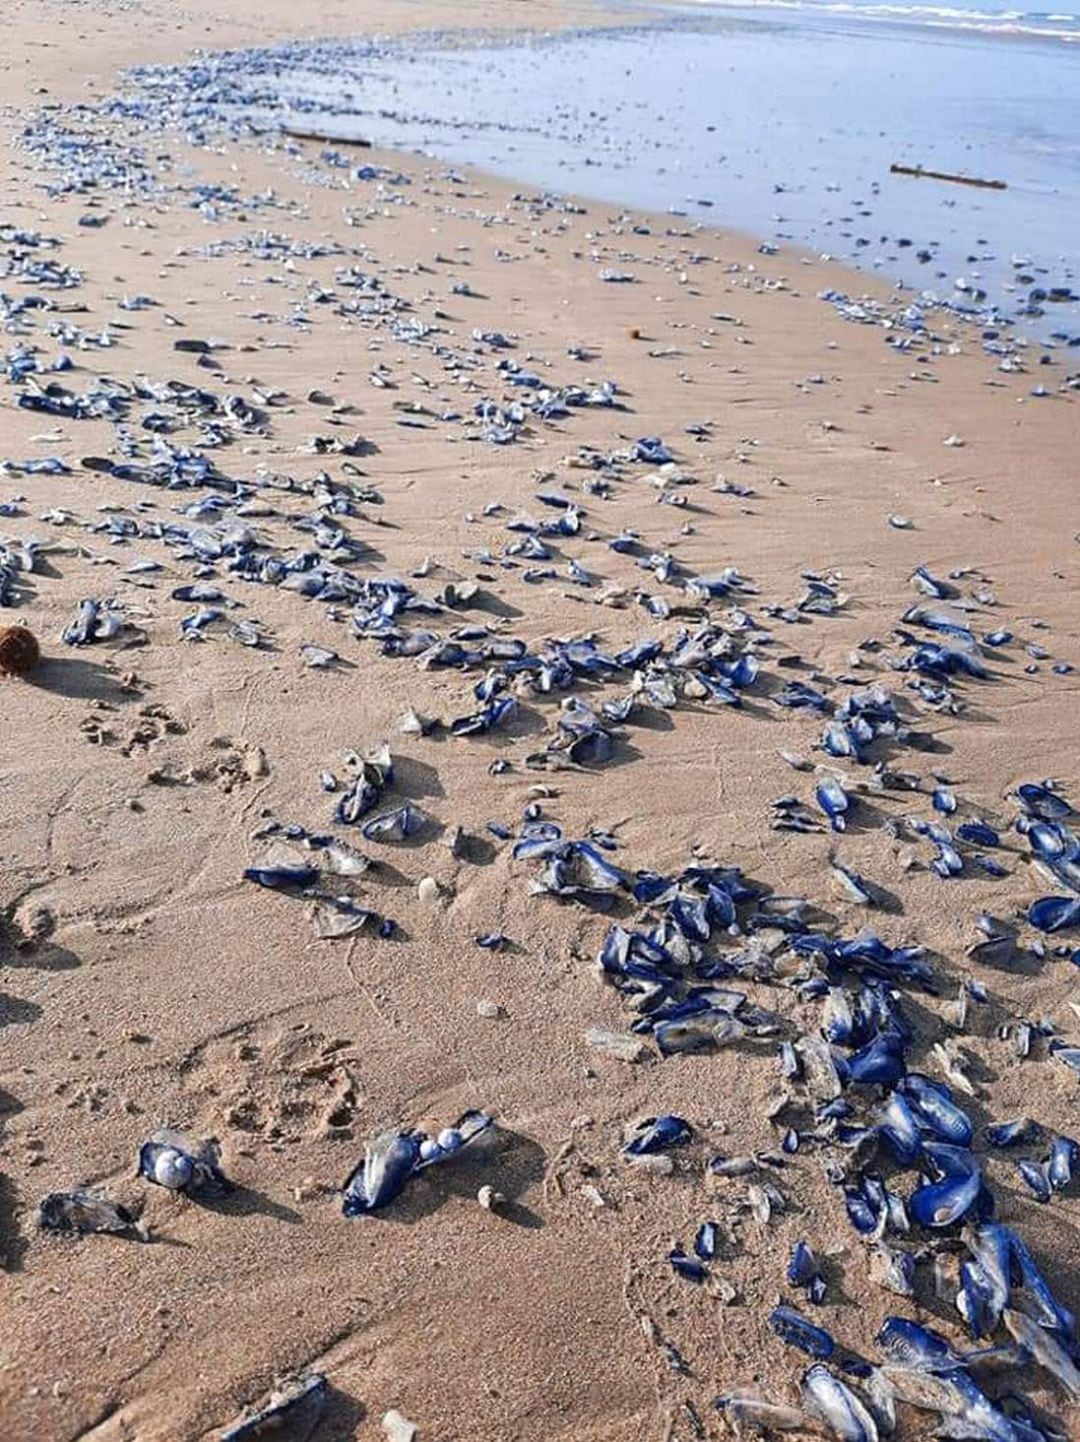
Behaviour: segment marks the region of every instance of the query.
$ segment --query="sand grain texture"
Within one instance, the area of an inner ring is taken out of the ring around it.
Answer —
[[[591,1052],[582,1037],[590,1024],[625,1031],[630,1014],[592,972],[604,917],[528,893],[531,871],[484,829],[492,818],[514,828],[537,783],[567,835],[617,826],[621,866],[677,869],[695,847],[786,894],[816,897],[852,932],[864,918],[829,894],[826,838],[769,831],[768,800],[800,785],[775,752],[809,749],[820,728],[749,698],[743,710],[683,706],[629,729],[617,764],[589,775],[533,773],[520,760],[549,734],[558,700],[530,706],[508,737],[419,739],[394,729],[405,708],[450,717],[472,709],[472,674],[418,670],[326,618],[326,605],[224,578],[221,584],[272,636],[272,651],[181,639],[172,588],[192,578],[164,549],[38,523],[47,505],[95,520],[99,506],[153,502],[161,519],[194,494],[157,491],[77,468],[79,456],[110,454],[113,427],[17,411],[6,386],[0,404],[4,457],[59,454],[77,467],[70,476],[4,476],[0,492],[29,498],[3,532],[65,541],[13,612],[41,637],[46,656],[32,682],[0,682],[3,948],[0,1237],[6,1261],[0,1409],[4,1442],[185,1442],[211,1438],[280,1373],[315,1365],[333,1385],[320,1440],[379,1438],[381,1415],[395,1406],[431,1440],[680,1438],[723,1431],[708,1398],[755,1377],[788,1398],[797,1367],[765,1323],[791,1243],[808,1233],[841,1276],[830,1324],[863,1349],[896,1301],[868,1284],[863,1248],[812,1157],[779,1179],[796,1206],[766,1231],[734,1210],[743,1185],[702,1182],[704,1156],[774,1148],[779,1134],[764,1114],[778,1082],[772,1047],[628,1065]],[[696,481],[688,510],[658,505],[644,466],[586,506],[586,532],[633,528],[695,573],[738,566],[770,604],[798,596],[802,569],[840,572],[851,603],[836,617],[777,631],[778,649],[835,678],[863,638],[885,639],[914,596],[910,571],[974,566],[1002,603],[986,618],[1077,662],[1076,399],[1030,400],[1031,376],[997,375],[969,336],[954,355],[900,354],[814,298],[839,273],[716,231],[636,236],[610,207],[548,211],[483,175],[453,181],[415,157],[370,156],[412,177],[401,206],[304,182],[296,160],[247,148],[201,153],[168,137],[162,149],[250,195],[273,185],[286,210],[213,224],[180,205],[103,206],[109,225],[79,230],[80,198],[47,201],[17,148],[0,160],[3,220],[64,237],[59,258],[85,272],[76,324],[128,323],[115,348],[78,354],[87,375],[172,377],[249,394],[248,378],[288,394],[261,428],[215,454],[227,474],[343,475],[341,456],[301,454],[310,435],[365,436],[375,448],[354,463],[384,499],[347,527],[372,549],[359,570],[404,576],[431,556],[425,591],[481,573],[491,609],[462,612],[533,640],[595,629],[611,650],[677,623],[594,603],[597,592],[479,567],[466,553],[504,545],[511,514],[537,511],[538,474],[582,483],[564,456],[662,434]],[[492,384],[490,355],[470,390],[431,353],[311,305],[309,327],[282,321],[349,256],[281,264],[197,255],[199,246],[264,225],[293,237],[369,247],[360,261],[466,351],[473,327],[515,333],[514,357],[564,381],[617,379],[628,410],[584,410],[501,449],[463,440],[460,426],[402,429],[395,401],[466,408]],[[25,5],[6,9],[5,128],[23,105],[109,93],[125,64],[312,32],[386,31],[445,22],[433,6],[301,5]],[[363,847],[388,863],[360,889],[402,928],[398,940],[315,941],[302,902],[241,883],[263,813],[323,828],[331,808],[316,775],[387,737],[400,766],[396,793],[480,840],[478,863],[451,858],[438,834],[405,848]],[[968,803],[1004,818],[1004,794],[1022,780],[1056,775],[1078,797],[1075,676],[1026,675],[1014,649],[961,717],[930,717],[938,754],[904,753],[899,764],[947,770]],[[1051,1017],[1071,1036],[1074,967],[1051,960],[1028,973],[983,975],[994,999],[963,1040],[980,1063],[977,1114],[1075,1128],[1075,1076],[1046,1060],[1019,1065],[993,1028],[1008,1016]],[[921,940],[958,977],[975,912],[1025,905],[1038,891],[1023,865],[1005,882],[904,871],[895,839],[869,823],[842,840],[844,861],[902,897],[902,911],[877,920],[890,941]],[[499,1147],[421,1177],[385,1215],[344,1222],[337,1192],[371,1132],[387,1125],[441,1126],[469,1106],[490,1107],[501,1126]],[[132,1180],[139,1142],[163,1120],[220,1138],[234,1196],[202,1207]],[[42,1237],[33,1218],[38,1197],[82,1179],[138,1204],[156,1242]],[[1075,1199],[1037,1209],[1004,1163],[994,1175],[1000,1201],[1075,1307]],[[690,1117],[706,1139],[672,1178],[631,1171],[617,1157],[625,1123],[667,1110]],[[716,1272],[737,1289],[733,1305],[671,1277],[665,1253],[713,1211],[730,1220],[731,1246]],[[120,594],[146,643],[68,649],[57,639],[84,595]],[[460,19],[478,25],[591,21],[587,8],[479,6]],[[579,537],[564,548],[606,583],[643,584],[632,560]],[[147,553],[166,563],[151,590],[121,582],[118,566]],[[177,336],[220,338],[217,372],[172,349]],[[349,664],[325,672],[301,666],[300,645],[330,646]],[[355,407],[333,426],[309,390]],[[718,472],[754,490],[746,500],[710,490]],[[485,1182],[509,1199],[501,1215],[475,1202]],[[445,904],[421,907],[415,888],[432,874]],[[656,1334],[686,1356],[688,1377],[666,1364]],[[603,285],[603,265],[633,270],[637,285]],[[115,301],[143,291],[159,304],[128,314]],[[487,952],[472,938],[497,929],[515,944]],[[297,536],[278,518],[254,522],[285,544]],[[703,443],[681,433],[694,420],[711,424]],[[493,778],[487,764],[505,754],[515,769]],[[367,382],[382,361],[394,389]]]

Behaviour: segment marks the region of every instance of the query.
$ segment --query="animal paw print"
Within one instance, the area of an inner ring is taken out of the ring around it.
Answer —
[[[124,755],[131,756],[138,750],[147,751],[167,737],[186,734],[187,726],[172,716],[163,705],[152,703],[138,709],[138,718],[122,749]]]

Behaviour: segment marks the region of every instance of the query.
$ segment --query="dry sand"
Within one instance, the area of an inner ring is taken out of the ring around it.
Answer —
[[[832,1261],[830,1327],[863,1349],[896,1299],[868,1283],[865,1251],[812,1154],[778,1178],[793,1208],[765,1229],[738,1209],[746,1184],[702,1181],[704,1157],[774,1148],[779,1134],[764,1112],[779,1087],[773,1046],[629,1065],[589,1052],[587,1025],[625,1029],[629,1013],[592,969],[604,917],[528,893],[531,870],[484,830],[492,818],[515,828],[537,782],[552,787],[544,811],[575,837],[594,824],[618,829],[619,865],[674,870],[700,852],[828,907],[848,935],[865,919],[828,887],[830,837],[770,831],[768,800],[804,785],[776,749],[809,750],[821,726],[801,713],[685,706],[628,729],[618,763],[589,775],[525,770],[556,714],[550,698],[505,736],[454,740],[399,735],[405,707],[450,718],[472,708],[471,677],[388,658],[294,594],[223,582],[274,639],[272,652],[180,638],[178,620],[194,608],[168,595],[193,569],[140,542],[118,550],[81,527],[109,503],[166,520],[188,498],[77,469],[69,477],[5,477],[0,492],[29,498],[0,533],[64,542],[15,611],[42,638],[47,658],[32,683],[0,683],[3,951],[1,1435],[5,1442],[178,1442],[212,1437],[282,1372],[318,1366],[334,1387],[318,1439],[378,1438],[382,1414],[397,1406],[427,1439],[656,1439],[722,1435],[711,1396],[754,1378],[788,1401],[799,1369],[766,1324],[791,1243],[805,1235]],[[827,678],[846,673],[857,642],[887,635],[911,601],[910,571],[974,566],[1000,600],[986,618],[1077,662],[1076,399],[1029,400],[1034,376],[997,374],[971,337],[902,355],[814,298],[824,283],[868,284],[716,230],[637,236],[612,208],[549,212],[482,175],[454,182],[412,157],[367,156],[413,177],[401,206],[303,182],[295,160],[244,149],[204,155],[165,139],[161,147],[248,194],[272,185],[289,208],[213,224],[180,207],[104,203],[108,226],[79,230],[83,201],[47,202],[18,149],[0,159],[0,217],[64,238],[58,258],[85,272],[75,324],[125,323],[116,348],[77,356],[88,373],[179,379],[250,394],[249,380],[288,392],[259,433],[215,454],[227,474],[345,478],[341,457],[302,454],[310,435],[365,436],[378,448],[356,464],[384,499],[348,528],[373,549],[360,571],[405,575],[430,556],[429,591],[482,570],[466,553],[505,543],[507,516],[536,507],[537,476],[586,477],[561,463],[586,443],[608,451],[639,435],[664,435],[696,482],[688,510],[658,505],[644,466],[587,505],[586,532],[630,528],[698,573],[735,565],[760,588],[753,606],[796,598],[802,569],[836,570],[851,601],[837,617],[776,629],[778,646]],[[128,63],[181,58],[193,48],[446,23],[428,4],[28,4],[6,7],[3,97],[11,106],[105,94]],[[370,248],[362,264],[466,353],[472,328],[504,330],[554,381],[616,379],[629,409],[582,411],[503,449],[463,441],[460,426],[401,429],[396,402],[467,408],[492,385],[490,356],[475,377],[314,304],[304,330],[282,323],[315,280],[333,288],[336,257],[291,264],[195,254],[200,246],[264,225],[301,240],[327,237]],[[363,894],[401,925],[400,939],[314,940],[303,903],[241,882],[264,811],[320,829],[331,813],[317,773],[387,737],[399,762],[399,793],[484,841],[477,863],[451,859],[441,838],[395,850]],[[967,803],[1004,820],[1004,794],[1022,780],[1055,775],[1078,796],[1075,677],[1027,673],[1015,648],[961,716],[927,714],[938,753],[902,753],[899,765],[947,771]],[[995,1028],[1011,1017],[1050,1017],[1071,1037],[1074,967],[1053,960],[1022,973],[983,972],[993,1004],[976,1009],[961,1043],[976,1060],[978,1118],[1031,1114],[1051,1129],[1075,1130],[1075,1076],[1049,1059],[1019,1065]],[[1007,915],[1039,893],[1031,872],[951,883],[903,864],[904,846],[878,824],[843,838],[842,859],[902,898],[881,934],[929,946],[944,977],[961,977],[977,911]],[[489,1107],[503,1130],[497,1151],[421,1179],[380,1217],[344,1221],[337,1191],[371,1133],[387,1125],[441,1126],[469,1106]],[[586,590],[485,569],[497,614],[528,640],[595,630],[607,648],[677,628]],[[204,1208],[132,1178],[139,1142],[163,1120],[218,1138],[237,1196]],[[143,1209],[155,1243],[41,1235],[37,1199],[81,1180]],[[990,1163],[999,1201],[1076,1307],[1076,1200],[1035,1207],[1007,1161]],[[4,386],[0,419],[3,456],[109,454],[113,427],[16,411]],[[625,1123],[669,1109],[691,1119],[705,1139],[670,1178],[630,1171],[617,1157]],[[81,597],[119,595],[146,642],[70,650],[58,638]],[[704,1289],[672,1277],[665,1253],[710,1214],[724,1222],[725,1260]],[[592,11],[479,4],[457,18],[476,25],[568,23]],[[633,560],[580,537],[564,547],[607,584],[641,585]],[[178,335],[224,340],[216,373],[171,348]],[[147,553],[167,563],[150,589],[124,582],[120,567]],[[301,667],[301,643],[331,646],[350,664],[328,672]],[[338,427],[306,396],[313,386],[356,408]],[[514,1203],[501,1217],[475,1203],[485,1181]],[[421,906],[415,887],[429,873],[444,886],[444,905]],[[710,490],[718,472],[754,490],[747,500]],[[498,929],[514,946],[491,953],[472,939]],[[160,306],[126,313],[115,302],[141,291]],[[603,265],[633,271],[636,285],[602,284]],[[36,519],[49,506],[78,518],[57,529]],[[281,520],[258,521],[284,545],[298,539]],[[677,1346],[689,1370],[673,1371],[657,1338]],[[786,1013],[804,1027],[818,1014],[787,999]],[[702,444],[681,433],[694,420],[713,428]],[[37,945],[15,946],[37,924],[52,929]],[[902,794],[869,815],[912,810]],[[378,361],[394,388],[369,384]]]

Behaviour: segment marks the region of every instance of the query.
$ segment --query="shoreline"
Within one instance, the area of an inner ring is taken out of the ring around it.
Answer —
[[[1022,1063],[1001,1030],[1044,1016],[1072,1041],[1072,964],[1050,950],[997,970],[969,959],[978,913],[1023,917],[1041,887],[1012,823],[1018,784],[1053,775],[1080,805],[1072,732],[1079,662],[1075,391],[1032,399],[1035,372],[995,372],[965,326],[899,351],[878,326],[846,323],[817,293],[846,279],[875,296],[873,276],[789,252],[761,256],[752,237],[566,196],[546,202],[505,180],[385,150],[327,162],[318,146],[190,145],[163,133],[146,151],[167,189],[44,196],[25,152],[3,154],[4,219],[62,243],[3,238],[13,268],[0,291],[53,304],[8,316],[7,344],[75,367],[0,379],[5,461],[58,460],[59,473],[0,467],[0,540],[43,545],[0,621],[23,619],[42,640],[46,660],[32,680],[0,682],[1,776],[14,820],[6,835],[0,1227],[11,1305],[0,1405],[5,1442],[210,1442],[283,1374],[318,1370],[330,1384],[318,1442],[376,1442],[395,1408],[428,1440],[585,1442],[730,1435],[713,1397],[748,1384],[797,1407],[802,1366],[768,1324],[792,1246],[804,1237],[828,1263],[831,1292],[815,1314],[851,1350],[875,1359],[884,1317],[915,1310],[960,1340],[960,1321],[881,1290],[822,1161],[845,1153],[813,1141],[752,1173],[785,1197],[764,1222],[743,1178],[708,1171],[708,1159],[779,1152],[777,1040],[818,1034],[822,1006],[763,959],[787,956],[782,926],[714,932],[710,944],[732,959],[764,938],[756,967],[723,980],[779,1019],[729,1049],[665,1056],[627,993],[600,982],[594,961],[610,924],[651,925],[658,912],[625,887],[599,899],[533,894],[544,867],[513,850],[537,821],[593,842],[624,875],[737,866],[763,908],[800,896],[830,936],[874,928],[890,946],[924,945],[936,988],[897,993],[914,1032],[910,1068],[936,1071],[935,1043],[963,1049],[980,1124],[1030,1111],[1049,1135],[1072,1128],[1076,1080],[1038,1037]],[[275,0],[225,20],[199,0],[170,34],[130,39],[131,28],[174,12],[156,3],[108,10],[93,51],[79,37],[100,10],[80,7],[67,31],[17,4],[11,65],[49,38],[56,50],[18,80],[24,98],[113,94],[97,59],[128,34],[127,65],[300,23]],[[495,1114],[495,1144],[418,1174],[379,1216],[342,1217],[341,1188],[373,1134],[415,1126],[431,1136],[473,1107]],[[959,589],[988,677],[951,679],[952,703],[926,698],[903,667],[919,566]],[[234,1194],[200,1203],[134,1175],[140,1144],[163,1123],[219,1140]],[[1000,829],[1007,874],[936,875],[931,843],[913,828],[943,785]],[[823,715],[777,702],[798,681],[836,708],[874,684],[896,693],[905,740],[881,736],[872,762],[821,750]],[[1016,1185],[1009,1155],[979,1154],[1003,1215],[1075,1306],[1066,1232],[1075,1197],[1039,1207]],[[334,819],[361,757],[386,740],[395,766],[380,807],[414,806],[425,828],[395,845]],[[83,1182],[136,1211],[153,1240],[41,1232],[37,1202]],[[840,773],[859,808],[847,832],[774,830],[776,799]],[[283,853],[324,867],[324,832],[376,861],[360,874],[319,872],[323,903],[243,877]],[[695,1136],[664,1168],[629,1164],[621,1148],[640,1117],[686,1116]],[[713,1218],[724,1242],[702,1286],[674,1274],[667,1257]],[[737,673],[679,670],[680,635],[708,629],[719,659],[748,658]],[[51,387],[112,401],[79,419],[18,403]],[[565,684],[564,638],[594,635],[608,663]],[[60,642],[88,596],[119,621],[115,635]],[[867,908],[837,889],[829,858],[874,881],[882,905]],[[483,734],[450,725],[510,696],[517,708]],[[327,939],[342,896],[381,919]],[[1068,1402],[1041,1373],[1023,1389],[1061,1419]],[[569,756],[570,727],[606,703],[585,747]],[[642,1048],[636,1061],[586,1038],[593,1026]],[[376,7],[324,6],[360,34]],[[987,993],[957,1025],[953,1003],[975,982]],[[922,1437],[931,1415],[905,1410],[898,1437]],[[211,545],[219,526],[252,533],[231,551]],[[421,605],[380,618],[399,584]],[[442,666],[432,650],[453,642],[468,654]],[[836,602],[800,608],[815,583]]]
[[[673,203],[665,210],[626,193],[605,195],[604,188],[557,183],[550,187],[557,194],[577,202],[639,211],[673,225],[683,220],[720,236],[740,237],[762,253],[780,253],[835,268],[838,276],[860,280],[866,296],[921,308],[940,318],[946,314],[966,325],[1003,333],[986,348],[991,355],[1004,356],[1048,346],[1063,361],[1077,340],[1066,327],[1075,322],[1080,294],[1067,284],[1073,273],[1065,256],[1040,256],[1018,277],[1031,286],[1033,295],[1050,297],[1035,312],[1037,320],[1028,319],[1022,306],[1014,312],[1008,308],[1023,285],[1007,285],[1008,297],[983,290],[977,254],[966,257],[975,264],[974,279],[959,278],[952,289],[939,268],[936,281],[920,286],[902,266],[896,251],[887,259],[867,253],[866,263],[843,247],[821,243],[830,237],[798,233],[799,226],[756,224],[712,215],[713,200],[708,200],[709,216],[695,216],[690,196],[685,210]],[[485,12],[467,27],[431,28],[422,12],[413,23],[367,36],[345,31],[338,34],[287,27],[253,47],[261,52],[296,41],[331,47],[361,40],[377,47],[407,39],[411,47],[446,53],[475,47],[496,52],[504,45],[530,47],[554,40],[593,39],[609,33],[636,36],[694,31],[712,20],[722,33],[729,10],[627,3],[610,12],[601,6],[553,11],[557,23],[501,24]],[[197,63],[201,56],[242,55],[252,48],[241,43],[243,25],[215,34],[212,46],[201,43],[184,57],[155,58],[146,52],[135,52],[113,69],[114,90],[120,87],[124,72],[160,64],[179,72]],[[491,177],[506,185],[541,183],[511,165],[444,157],[444,163],[461,163],[478,176]],[[434,164],[440,159],[428,146],[412,144],[404,133],[391,144],[376,139],[372,149],[380,154],[412,155]],[[933,168],[924,166],[921,151],[914,167],[892,163],[887,169],[910,176],[921,170],[933,179]],[[999,247],[1024,252],[1013,233]],[[912,193],[912,200],[920,202],[935,189],[933,184]],[[345,133],[337,137],[327,135],[324,143],[348,143]],[[952,204],[947,190],[934,198]],[[761,25],[767,26],[770,7],[764,8]],[[855,287],[846,283],[844,291],[853,294]]]

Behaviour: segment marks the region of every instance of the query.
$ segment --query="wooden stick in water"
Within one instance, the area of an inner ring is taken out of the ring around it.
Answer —
[[[977,178],[954,173],[936,171],[917,166],[913,167],[894,162],[890,167],[891,173],[921,178],[929,178],[981,188],[1003,190],[1007,188],[1006,182],[998,180]]]
[[[368,149],[372,148],[372,142],[366,139],[336,135],[309,129],[298,128],[290,126],[282,126],[282,132],[292,138],[322,142]]]

